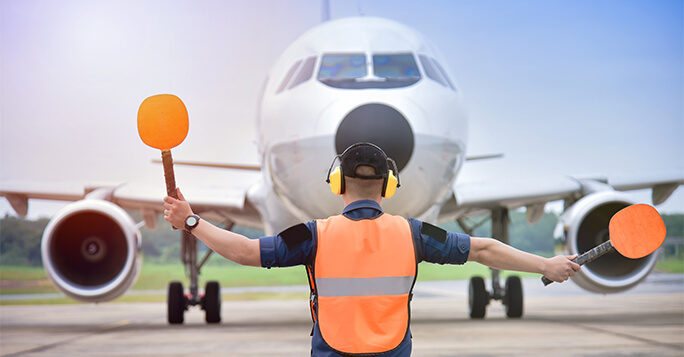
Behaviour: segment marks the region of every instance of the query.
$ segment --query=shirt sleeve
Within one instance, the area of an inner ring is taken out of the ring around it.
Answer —
[[[416,251],[417,262],[423,261],[440,264],[464,264],[468,259],[470,248],[470,236],[466,234],[445,231],[438,227],[436,227],[415,219],[409,219]]]
[[[287,267],[299,265],[308,264],[312,261],[314,248],[314,239],[316,232],[315,225],[315,221],[304,224],[307,229],[293,229],[296,225],[274,236],[268,236],[260,238],[261,265],[266,268],[277,267]],[[288,240],[289,244],[283,239],[283,235],[288,236]],[[297,234],[297,237],[293,237],[292,234]],[[296,244],[292,244],[293,238]]]

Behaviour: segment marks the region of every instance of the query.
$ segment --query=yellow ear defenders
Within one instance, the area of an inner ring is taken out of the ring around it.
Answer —
[[[394,171],[390,169],[388,172],[387,176],[384,181],[383,186],[382,197],[386,198],[390,198],[396,193],[396,189],[400,186],[398,175],[395,178]],[[388,157],[388,161],[392,163],[392,167],[398,172],[395,161]]]
[[[368,143],[358,143],[360,144],[355,144],[346,149],[343,153],[335,157],[329,169],[326,182],[330,184],[331,192],[336,195],[342,195],[345,191],[345,180],[341,165],[332,170],[336,160],[341,160],[344,155],[352,148],[362,145],[369,145],[375,147],[382,153],[388,164],[388,167],[393,168],[388,170],[388,173],[376,178],[383,178],[382,198],[391,198],[396,193],[396,189],[400,186],[398,175],[395,176],[394,172],[398,172],[396,164],[394,160],[386,156],[386,154],[378,146]]]
[[[341,195],[345,191],[344,182],[344,177],[342,174],[341,166],[337,166],[332,173],[329,172],[329,177],[326,181],[330,184],[330,188],[333,194],[337,195]]]

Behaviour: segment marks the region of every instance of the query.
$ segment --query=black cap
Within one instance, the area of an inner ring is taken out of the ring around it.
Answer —
[[[350,145],[341,155],[341,168],[344,176],[363,179],[378,179],[387,177],[389,168],[387,156],[381,148],[371,143],[365,142]],[[375,168],[375,175],[359,175],[355,174],[356,168],[360,165],[367,165]]]

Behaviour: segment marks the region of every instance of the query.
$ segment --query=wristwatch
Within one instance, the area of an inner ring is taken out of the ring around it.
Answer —
[[[192,214],[185,219],[185,229],[187,232],[191,232],[199,223],[200,222],[200,218],[197,214]]]

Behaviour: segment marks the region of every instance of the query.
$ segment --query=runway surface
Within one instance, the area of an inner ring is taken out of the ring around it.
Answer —
[[[484,320],[469,320],[467,306],[467,281],[417,283],[412,313],[413,356],[684,356],[684,275],[652,274],[646,282],[629,292],[611,295],[599,295],[587,293],[571,283],[557,284],[544,289],[538,279],[524,279],[525,311],[523,319],[506,319],[503,305],[493,301]],[[196,308],[186,312],[184,326],[169,326],[166,322],[166,306],[162,303],[115,303],[80,305],[0,306],[0,356],[309,356],[311,323],[307,300],[225,301],[222,307],[222,323],[217,325],[204,324],[204,312]]]

